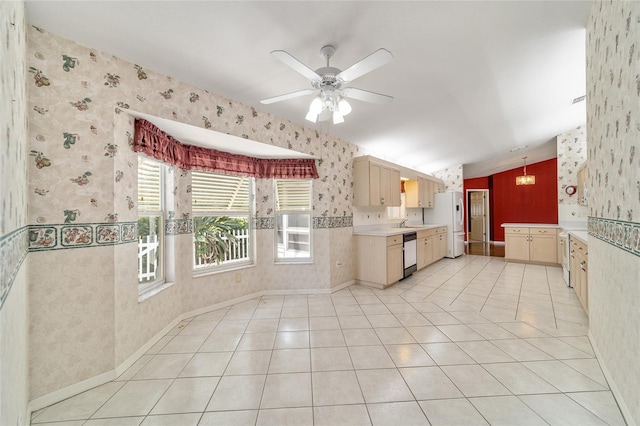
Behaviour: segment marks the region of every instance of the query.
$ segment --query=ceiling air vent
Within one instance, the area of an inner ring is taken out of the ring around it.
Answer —
[[[572,105],[583,101],[586,99],[586,95],[584,95],[573,99],[571,103]]]

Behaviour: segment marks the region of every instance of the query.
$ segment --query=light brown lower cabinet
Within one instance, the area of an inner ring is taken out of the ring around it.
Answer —
[[[440,228],[435,228],[417,231],[417,269],[419,270],[445,257],[447,253],[447,242],[446,237],[447,227],[438,227]]]
[[[403,278],[403,242],[402,235],[387,236],[354,236],[356,255],[357,260],[356,265],[356,279],[358,283],[382,289],[387,287]]]
[[[587,313],[589,312],[588,299],[588,246],[583,242],[574,238],[571,238],[570,243],[570,281],[582,306]]]
[[[558,263],[558,245],[557,228],[527,227],[513,227],[509,226],[505,228],[505,260],[552,264]]]
[[[402,279],[404,274],[403,255],[403,237],[401,234],[392,236],[368,236],[358,235],[354,236],[356,259],[356,281],[361,284],[383,289]],[[447,226],[417,231],[417,243],[416,247],[417,269],[419,270],[446,256],[447,250],[446,234]]]

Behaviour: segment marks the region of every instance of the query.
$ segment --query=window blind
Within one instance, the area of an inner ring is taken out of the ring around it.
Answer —
[[[312,191],[311,180],[289,179],[275,179],[276,191],[276,209],[279,211],[287,211],[291,210],[302,211],[306,211],[311,210],[311,199]]]
[[[249,211],[250,189],[250,177],[233,176],[197,171],[192,171],[192,211],[197,212],[222,211]]]
[[[138,158],[138,211],[151,211],[156,212],[162,210],[161,199],[161,171],[162,164],[139,155]]]

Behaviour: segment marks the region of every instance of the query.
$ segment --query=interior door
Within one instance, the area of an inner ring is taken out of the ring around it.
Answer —
[[[470,196],[471,200],[470,205],[471,218],[470,223],[470,239],[476,241],[480,241],[484,242],[486,233],[485,229],[485,211],[484,192],[477,191],[479,192],[471,192]]]

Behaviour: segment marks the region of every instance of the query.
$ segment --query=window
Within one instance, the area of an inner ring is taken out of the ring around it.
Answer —
[[[139,293],[144,292],[164,282],[163,231],[163,210],[164,206],[163,193],[163,164],[143,156],[139,155],[138,160],[138,273]]]
[[[253,248],[250,221],[251,215],[251,202],[253,198],[253,178],[222,175],[209,172],[192,171],[192,204],[194,235],[194,270],[221,269],[227,269],[253,264]]]
[[[276,261],[308,261],[312,260],[311,245],[311,211],[312,181],[297,179],[275,179],[276,205]]]

